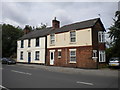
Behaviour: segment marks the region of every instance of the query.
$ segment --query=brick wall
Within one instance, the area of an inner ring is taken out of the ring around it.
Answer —
[[[71,47],[67,48],[69,47],[64,48],[50,49],[47,50],[47,65],[50,65],[50,54],[49,50],[55,50],[55,56],[54,59],[55,57],[54,65],[57,66],[63,66],[72,67],[87,68],[97,68],[97,66],[96,62],[92,60],[92,46],[85,46],[83,47]],[[76,63],[69,63],[70,59],[69,49],[76,49]],[[58,49],[61,49],[61,58],[58,58]]]

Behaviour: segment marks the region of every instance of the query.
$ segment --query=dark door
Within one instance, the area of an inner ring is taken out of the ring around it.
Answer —
[[[28,63],[32,62],[31,61],[31,52],[28,52]]]

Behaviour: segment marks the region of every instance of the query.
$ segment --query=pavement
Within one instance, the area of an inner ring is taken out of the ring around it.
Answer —
[[[23,64],[17,63],[17,65],[22,66],[24,66],[32,68],[37,68],[49,71],[54,72],[62,73],[73,74],[73,73],[76,74],[81,74],[85,75],[83,74],[87,75],[85,74],[92,75],[96,75],[104,76],[108,76],[112,77],[110,76],[117,77],[118,77],[118,74],[119,70],[117,69],[101,68],[103,69],[82,69],[78,68],[64,67],[53,66],[49,66],[34,64]]]

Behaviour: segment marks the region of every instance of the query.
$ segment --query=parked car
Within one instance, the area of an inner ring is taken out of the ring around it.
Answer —
[[[1,59],[2,63],[3,64],[16,64],[16,61],[10,58],[3,58]]]
[[[118,57],[112,57],[111,59],[110,57],[109,63],[109,67],[120,67],[120,58]]]

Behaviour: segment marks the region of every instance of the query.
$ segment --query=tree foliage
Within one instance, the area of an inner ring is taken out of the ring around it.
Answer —
[[[112,46],[113,47],[109,48],[108,52],[109,51],[108,53],[110,57],[120,57],[120,11],[116,11],[115,15],[115,19],[112,20],[114,20],[114,24],[108,29],[111,30],[107,33],[109,33],[109,37],[111,38],[112,42]]]
[[[40,27],[36,27],[36,30],[40,30],[46,28],[47,26],[47,24],[44,24],[42,22]]]
[[[2,27],[2,57],[9,57],[14,54],[16,53],[17,49],[17,39],[21,37],[23,34],[23,32],[21,28],[19,27],[15,27],[11,25],[7,24],[3,24]]]

